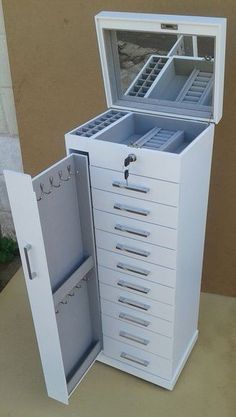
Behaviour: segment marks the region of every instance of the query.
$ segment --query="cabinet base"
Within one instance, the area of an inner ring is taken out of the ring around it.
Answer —
[[[187,361],[190,354],[197,340],[198,336],[198,330],[197,330],[190,341],[188,346],[176,370],[172,379],[170,381],[147,372],[144,372],[120,361],[107,356],[102,352],[101,352],[97,358],[97,360],[108,365],[147,381],[160,386],[166,389],[171,390],[173,389],[184,366]]]

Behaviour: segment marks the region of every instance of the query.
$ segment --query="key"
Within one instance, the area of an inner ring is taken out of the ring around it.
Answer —
[[[128,187],[128,184],[129,170],[127,169],[125,169],[124,174],[124,179],[126,180],[126,184]]]

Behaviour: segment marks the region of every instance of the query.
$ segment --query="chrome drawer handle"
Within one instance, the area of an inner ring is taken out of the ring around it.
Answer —
[[[116,266],[117,266],[117,268],[127,271],[129,271],[140,275],[147,276],[150,274],[150,271],[148,270],[136,267],[134,267],[130,265],[119,262]]]
[[[145,194],[149,192],[150,190],[149,188],[133,184],[128,184],[128,186],[125,182],[117,181],[113,181],[112,186],[115,187],[127,189],[133,191],[139,192],[141,193],[145,193]]]
[[[138,337],[139,336],[136,336],[124,331],[120,331],[119,334],[119,336],[133,341],[141,344],[146,346],[148,345],[150,341],[146,339]]]
[[[123,280],[119,280],[117,283],[117,285],[122,287],[130,289],[146,294],[148,294],[150,290],[149,288],[133,284]]]
[[[147,367],[149,365],[149,361],[138,358],[132,355],[130,355],[124,352],[123,351],[120,355],[120,357],[130,361],[136,363],[145,367]]]
[[[113,208],[118,210],[125,211],[136,214],[146,216],[151,213],[150,212],[150,211],[143,209],[133,207],[118,203],[115,203],[113,207]]]
[[[116,225],[115,225],[114,229],[117,230],[124,232],[126,232],[134,235],[141,236],[147,238],[150,234],[151,233],[140,229],[137,229],[122,225],[118,224]]]
[[[145,304],[138,301],[137,301],[127,298],[120,296],[118,299],[119,302],[124,304],[133,306],[145,311],[148,311],[150,309],[150,305]]]
[[[29,257],[28,252],[32,247],[30,244],[27,244],[24,248],[23,247],[24,251],[26,263],[28,274],[30,280],[33,280],[37,275],[36,273],[31,271],[31,269]]]
[[[148,327],[150,324],[150,322],[146,320],[141,319],[125,313],[122,312],[119,314],[119,318],[123,319],[136,324],[141,325],[145,327]]]
[[[140,250],[135,248],[130,247],[126,245],[118,243],[116,246],[116,249],[130,253],[145,257],[148,257],[150,254],[150,252],[144,250]]]

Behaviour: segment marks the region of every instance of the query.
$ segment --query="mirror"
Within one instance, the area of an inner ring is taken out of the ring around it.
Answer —
[[[109,69],[115,77],[115,92],[116,98],[125,102],[132,102],[133,106],[141,108],[141,103],[146,105],[168,107],[168,112],[173,109],[173,113],[180,113],[188,115],[191,110],[212,114],[212,110],[214,83],[214,70],[215,38],[203,36],[159,33],[118,30],[105,30],[108,32],[109,46],[113,64]]]

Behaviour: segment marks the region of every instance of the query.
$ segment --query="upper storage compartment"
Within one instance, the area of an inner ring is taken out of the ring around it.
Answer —
[[[222,116],[225,49],[226,19],[222,18],[146,14],[110,12],[101,12],[96,17],[97,34],[107,101],[109,107],[138,111],[149,113],[218,122]]]
[[[108,110],[107,112],[95,118],[87,123],[72,131],[71,134],[83,138],[99,141],[111,142],[112,143],[126,145],[133,148],[143,148],[151,150],[167,152],[179,154],[207,128],[208,124],[204,122],[198,122],[190,120],[183,120],[176,118],[170,118],[153,115],[134,112],[121,112],[117,110]]]

